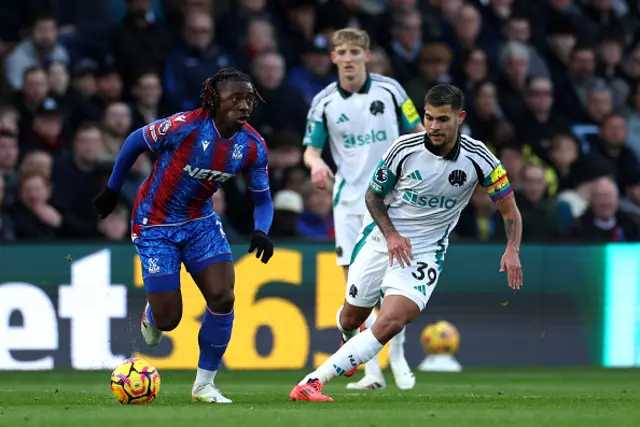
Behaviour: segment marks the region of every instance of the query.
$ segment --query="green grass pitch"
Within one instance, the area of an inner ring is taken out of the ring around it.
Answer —
[[[183,371],[160,371],[162,383],[159,399],[149,405],[120,405],[111,396],[109,385],[109,372],[100,371],[84,372],[59,371],[47,372],[0,372],[0,426],[37,426],[50,427],[151,426],[158,427],[203,426],[258,427],[319,426],[335,427],[360,425],[368,427],[450,426],[587,427],[640,426],[640,371],[566,368],[548,369],[467,369],[461,373],[418,373],[416,387],[410,391],[398,391],[389,375],[387,389],[382,391],[354,391],[345,389],[348,379],[337,378],[324,389],[336,401],[332,403],[291,402],[288,397],[291,386],[303,376],[304,372],[221,372],[217,379],[218,386],[235,403],[228,405],[193,404],[190,400],[190,391],[194,373]]]

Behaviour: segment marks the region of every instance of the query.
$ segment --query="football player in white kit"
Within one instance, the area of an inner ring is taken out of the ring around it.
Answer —
[[[322,394],[324,384],[376,356],[383,347],[424,309],[439,279],[450,233],[457,224],[461,212],[468,203],[477,183],[485,188],[501,213],[505,224],[507,246],[500,262],[500,271],[507,271],[508,285],[516,291],[522,286],[522,269],[519,258],[522,222],[506,172],[499,161],[482,142],[459,134],[459,127],[465,117],[463,93],[455,86],[444,84],[432,87],[425,99],[424,133],[399,137],[382,158],[365,195],[368,210],[349,271],[348,284],[356,288],[355,297],[347,294],[347,301],[356,305],[373,307],[380,292],[384,293],[384,301],[377,319],[372,327],[353,336],[321,366],[298,383],[289,394],[292,400],[332,401],[332,397]]]
[[[328,139],[337,168],[333,189],[334,216],[337,263],[344,268],[346,280],[349,265],[366,210],[364,196],[371,176],[381,156],[401,133],[401,127],[407,132],[419,132],[424,130],[414,104],[397,81],[380,75],[367,73],[366,64],[370,57],[370,40],[367,32],[350,28],[337,31],[332,35],[332,60],[338,67],[339,81],[329,85],[315,96],[308,114],[307,129],[304,139],[305,150],[304,159],[311,172],[313,184],[320,189],[328,189],[334,177],[330,169],[322,159],[322,150]],[[337,326],[343,333],[343,342],[356,331],[370,327],[375,320],[375,315],[370,309],[347,301],[337,314]],[[411,389],[415,384],[415,378],[404,357],[404,330],[391,341],[389,359],[396,384],[400,389]],[[377,357],[365,365],[365,375],[360,381],[348,384],[347,388],[364,389],[380,389],[386,386]],[[352,368],[345,376],[352,376],[357,370]]]

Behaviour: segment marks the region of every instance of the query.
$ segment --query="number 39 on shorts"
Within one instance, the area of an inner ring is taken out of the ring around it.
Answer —
[[[427,288],[432,286],[437,283],[438,277],[438,269],[436,264],[430,265],[429,263],[422,261],[418,261],[412,264],[411,269],[411,275],[416,283],[413,284],[413,288],[426,296],[427,292]]]

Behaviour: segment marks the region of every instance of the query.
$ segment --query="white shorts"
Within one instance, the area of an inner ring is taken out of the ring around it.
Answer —
[[[358,238],[359,233],[362,227],[363,215],[358,215],[350,214],[348,209],[335,207],[333,212],[334,218],[335,240],[337,260],[337,265],[342,266],[349,266],[353,250]]]
[[[394,259],[393,265],[389,266],[388,253],[372,250],[371,243],[366,242],[356,254],[355,258],[349,269],[346,294],[346,300],[349,304],[359,307],[374,307],[381,297],[392,295],[401,295],[415,302],[421,311],[425,308],[438,281],[440,274],[440,269],[436,261],[435,254],[415,254],[410,266],[403,269],[399,266],[398,261]]]

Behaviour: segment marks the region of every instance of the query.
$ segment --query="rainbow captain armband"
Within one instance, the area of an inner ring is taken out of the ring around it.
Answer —
[[[493,202],[496,202],[510,195],[513,191],[510,183],[508,179],[507,173],[500,162],[498,165],[484,181],[483,185],[486,189]]]

